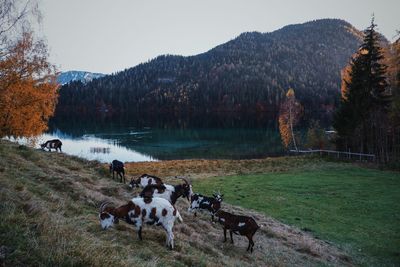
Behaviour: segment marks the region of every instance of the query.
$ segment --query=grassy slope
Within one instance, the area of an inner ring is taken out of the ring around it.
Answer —
[[[211,188],[221,188],[225,195],[226,201],[232,204],[255,209],[291,225],[295,225],[304,230],[310,231],[317,237],[337,243],[347,250],[356,258],[358,263],[369,265],[400,265],[400,173],[368,169],[355,166],[350,164],[326,162],[317,166],[312,170],[306,169],[284,173],[273,173],[254,175],[240,175],[226,176],[213,179],[196,180],[194,186],[198,191],[211,193]]]
[[[139,242],[133,228],[123,222],[108,231],[100,230],[97,211],[100,202],[106,200],[119,204],[125,203],[134,194],[126,186],[111,180],[106,171],[106,166],[57,153],[53,153],[38,151],[4,141],[0,141],[0,265],[13,266],[58,266],[63,265],[86,266],[187,266],[260,266],[305,265],[309,266],[332,265],[350,265],[351,261],[346,254],[335,247],[306,233],[258,213],[225,204],[224,208],[237,213],[249,214],[255,217],[259,223],[266,225],[255,236],[256,247],[253,254],[246,253],[247,242],[243,238],[235,237],[235,245],[221,243],[222,231],[220,226],[209,222],[209,215],[203,215],[196,218],[186,212],[188,202],[179,199],[177,206],[185,222],[175,225],[176,250],[170,251],[164,247],[165,235],[160,227],[145,227],[143,235],[145,241]],[[263,161],[217,161],[207,164],[203,161],[179,161],[135,164],[128,166],[128,173],[143,172],[151,172],[155,168],[169,183],[177,183],[176,179],[165,177],[172,174],[203,177],[202,168],[208,176],[210,170],[204,166],[213,166],[222,172],[227,166],[232,173],[250,170],[250,164],[256,170],[281,170],[288,166],[286,161],[280,161],[267,159]],[[302,159],[291,159],[294,166],[298,160],[303,165]]]

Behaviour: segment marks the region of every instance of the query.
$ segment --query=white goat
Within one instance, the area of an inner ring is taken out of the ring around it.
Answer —
[[[179,178],[181,179],[186,183],[176,185],[174,186],[166,184],[158,185],[148,185],[144,188],[140,194],[140,197],[146,198],[151,197],[156,197],[163,198],[167,200],[173,205],[174,205],[179,197],[186,197],[190,202],[190,198],[193,193],[192,188],[192,186],[186,178]]]
[[[163,184],[162,180],[158,177],[146,174],[144,174],[137,178],[138,179],[132,178],[130,183],[129,184],[130,187],[132,188],[139,187],[143,188],[147,186],[148,185],[163,185]]]
[[[132,224],[138,229],[138,236],[141,241],[142,239],[142,229],[143,223],[160,225],[166,230],[166,245],[172,249],[174,248],[174,239],[173,228],[176,217],[180,222],[184,222],[177,209],[168,201],[164,199],[155,197],[156,198],[134,198],[126,204],[117,208],[111,207],[107,207],[107,202],[102,204],[100,207],[99,216],[101,226],[103,229],[107,229],[115,223],[118,223],[119,219],[124,219],[127,223]]]

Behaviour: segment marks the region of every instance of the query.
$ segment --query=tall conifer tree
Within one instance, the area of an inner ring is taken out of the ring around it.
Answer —
[[[382,157],[384,143],[381,139],[385,133],[385,122],[390,99],[387,89],[388,85],[386,79],[386,66],[381,63],[383,58],[382,50],[379,44],[379,35],[375,29],[374,19],[372,19],[371,24],[364,32],[364,38],[357,54],[352,60],[350,64],[350,77],[346,80],[347,89],[341,100],[341,105],[334,118],[334,126],[338,133],[338,138],[337,143],[341,149],[349,149],[366,153],[376,153],[378,157]]]

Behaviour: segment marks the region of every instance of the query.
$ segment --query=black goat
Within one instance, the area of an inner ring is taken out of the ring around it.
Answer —
[[[62,142],[58,139],[52,139],[54,140],[49,140],[42,144],[40,144],[42,150],[43,148],[43,151],[46,147],[50,152],[52,150],[50,149],[55,149],[56,151],[60,150],[60,152],[62,152],[61,150]]]
[[[125,169],[124,165],[121,161],[115,160],[113,160],[111,164],[109,165],[110,175],[112,172],[113,176],[113,179],[115,179],[115,173],[117,173],[117,177],[119,174],[120,178],[120,182],[122,182],[122,178],[124,181],[124,185],[126,181],[125,178]]]
[[[215,213],[216,218],[218,216],[218,222],[223,225],[224,235],[224,242],[226,242],[226,230],[229,230],[230,234],[231,242],[233,244],[232,232],[233,233],[246,236],[249,240],[249,244],[247,250],[253,252],[254,243],[252,238],[256,231],[260,228],[252,217],[235,215],[224,211],[220,210]]]

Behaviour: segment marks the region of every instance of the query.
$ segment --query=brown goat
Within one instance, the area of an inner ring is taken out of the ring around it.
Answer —
[[[214,215],[218,218],[218,222],[223,225],[224,235],[224,242],[226,242],[226,230],[229,230],[230,234],[231,242],[233,245],[233,240],[232,233],[242,235],[248,237],[249,243],[247,250],[253,252],[254,243],[252,238],[256,231],[260,228],[252,217],[235,215],[222,210],[218,210]]]

